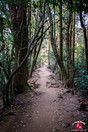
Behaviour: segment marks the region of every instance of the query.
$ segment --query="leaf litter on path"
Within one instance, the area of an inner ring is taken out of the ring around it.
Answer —
[[[33,77],[28,80],[29,85],[34,83],[35,84],[39,84],[37,89],[36,87],[35,90],[37,94],[33,94],[33,96],[29,96],[29,93],[22,94],[18,96],[15,103],[12,108],[8,110],[8,113],[12,111],[13,109],[13,113],[17,114],[12,116],[8,116],[9,118],[4,124],[0,122],[0,132],[17,132],[15,131],[22,132],[66,132],[64,131],[70,132],[72,128],[72,123],[73,123],[78,120],[83,121],[83,120],[87,123],[87,118],[88,113],[87,111],[83,113],[83,112],[79,110],[79,103],[80,105],[79,98],[79,97],[76,93],[76,96],[71,94],[71,92],[65,92],[67,91],[62,84],[62,81],[58,80],[57,76],[48,69],[47,66],[44,66],[38,69],[33,73]],[[6,118],[6,116],[3,117]],[[81,101],[81,96],[80,99]],[[13,128],[14,126],[14,130]]]

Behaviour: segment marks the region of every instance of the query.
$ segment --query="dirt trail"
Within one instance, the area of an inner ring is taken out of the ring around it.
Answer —
[[[56,116],[55,112],[57,111],[58,105],[56,102],[57,96],[58,94],[57,93],[58,89],[50,88],[47,87],[48,82],[50,74],[51,75],[53,74],[48,70],[46,66],[45,66],[41,68],[40,69],[39,73],[40,79],[39,77],[38,83],[40,83],[40,88],[35,91],[39,92],[41,94],[37,100],[36,100],[35,104],[36,104],[34,108],[34,111],[31,116],[32,116],[30,126],[32,132],[37,132],[35,131],[42,132],[51,132],[55,126],[57,126]]]
[[[0,132],[45,132],[71,132],[72,128],[72,123],[79,120],[83,121],[87,123],[88,112],[88,108],[87,107],[86,111],[80,111],[79,108],[80,102],[84,101],[76,92],[73,96],[70,91],[64,88],[61,81],[57,79],[56,75],[51,72],[47,67],[45,64],[44,66],[36,70],[36,72],[34,72],[33,77],[28,81],[30,85],[32,85],[39,88],[36,88],[37,95],[32,95],[30,98],[29,93],[28,93],[20,95],[17,98],[17,104],[14,105],[16,106],[14,109],[13,105],[10,109],[9,115],[8,113],[6,117],[5,115],[4,122],[2,119],[0,122],[1,126],[0,127]],[[12,115],[11,113],[12,111]]]

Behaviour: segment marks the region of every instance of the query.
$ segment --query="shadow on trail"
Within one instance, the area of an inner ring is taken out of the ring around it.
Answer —
[[[20,104],[14,108],[13,108],[9,111],[15,113],[12,116],[8,115],[5,122],[0,121],[1,126],[0,128],[0,132],[10,132],[8,131],[15,132],[67,132],[65,131],[70,132],[72,129],[72,123],[79,120],[86,122],[87,122],[86,117],[88,113],[87,111],[80,111],[79,109],[80,101],[82,101],[82,99],[76,91],[74,95],[71,94],[71,92],[67,92],[68,90],[64,88],[61,81],[60,81],[54,73],[52,73],[50,69],[48,69],[46,65],[45,65],[40,68],[39,68],[33,73],[33,77],[28,80],[29,85],[34,88],[37,93],[37,95],[31,95],[31,98],[29,93],[24,94],[20,95],[19,96],[17,99],[18,102],[22,103],[20,106]]]

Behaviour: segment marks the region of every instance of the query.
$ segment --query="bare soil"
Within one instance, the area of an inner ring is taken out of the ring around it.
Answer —
[[[42,66],[44,67],[39,68],[33,73],[33,77],[27,81],[35,91],[35,93],[30,92],[32,93],[26,92],[28,93],[21,94],[18,96],[17,97],[15,103],[12,104],[5,112],[1,112],[0,119],[0,132],[71,132],[74,126],[71,124],[77,121],[82,121],[86,123],[85,128],[87,132],[88,132],[88,121],[87,123],[88,117],[88,104],[87,100],[83,97],[77,92],[75,91],[73,95],[71,91],[71,90],[64,88],[62,81],[59,80],[57,76],[48,69],[46,65]],[[85,111],[82,111],[79,109],[80,105],[81,101],[82,102],[86,103],[86,107],[87,106]]]

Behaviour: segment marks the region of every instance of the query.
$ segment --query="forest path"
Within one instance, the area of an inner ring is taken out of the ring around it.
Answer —
[[[0,122],[1,126],[0,128],[0,132],[44,132],[71,132],[72,128],[72,123],[79,120],[87,122],[86,121],[86,117],[88,112],[84,111],[80,111],[79,108],[80,102],[83,101],[81,97],[76,92],[73,96],[71,93],[68,89],[65,89],[60,80],[58,80],[57,76],[48,69],[46,65],[44,65],[44,66],[38,69],[33,73],[33,77],[27,81],[32,86],[36,88],[37,95],[32,95],[30,98],[29,93],[23,94],[18,96],[17,99],[15,106],[16,106],[14,109],[13,105],[10,109],[10,113],[9,111],[6,117],[5,115],[5,122]]]

